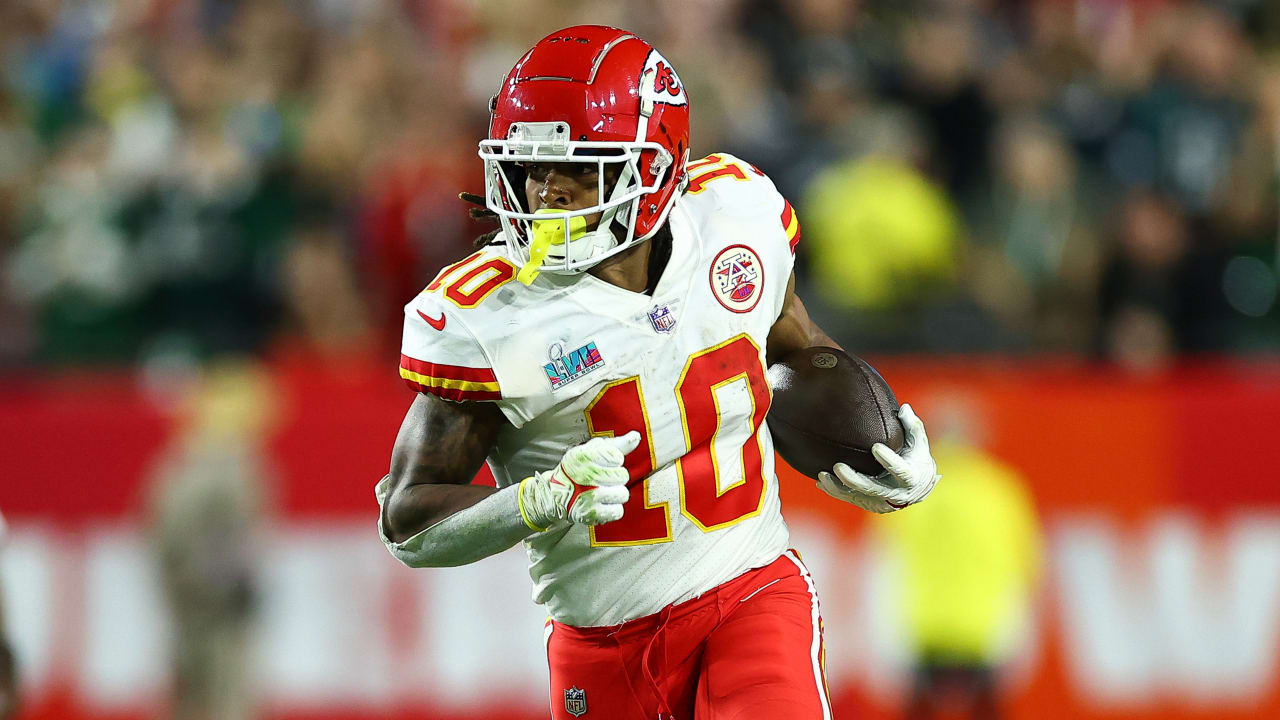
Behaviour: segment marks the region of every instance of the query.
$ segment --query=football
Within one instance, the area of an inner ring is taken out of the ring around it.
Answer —
[[[903,447],[905,432],[897,416],[899,404],[885,379],[869,363],[835,348],[811,347],[790,354],[769,368],[768,375],[774,394],[767,420],[776,450],[794,469],[812,478],[840,461],[863,473],[878,475],[884,470],[871,453],[870,448],[878,441],[897,451]]]

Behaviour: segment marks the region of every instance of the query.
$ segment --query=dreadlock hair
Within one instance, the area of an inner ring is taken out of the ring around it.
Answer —
[[[657,283],[666,267],[671,255],[673,240],[669,222],[664,222],[658,230],[648,241],[651,245],[650,254],[648,260],[646,294],[651,295],[655,292]]]
[[[460,192],[459,198],[473,206],[468,209],[469,216],[475,221],[498,223],[499,219],[496,213],[488,209],[485,199],[481,196],[466,192]],[[501,232],[501,228],[497,227],[480,235],[473,240],[473,248],[478,249],[495,243],[495,239]]]

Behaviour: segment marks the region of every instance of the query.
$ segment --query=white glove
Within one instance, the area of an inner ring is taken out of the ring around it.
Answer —
[[[900,406],[898,416],[905,430],[905,443],[900,455],[881,443],[876,443],[871,450],[876,460],[885,468],[885,472],[875,477],[857,472],[844,463],[836,463],[832,473],[819,472],[818,487],[831,496],[875,513],[889,513],[919,502],[931,492],[940,478],[935,461],[932,457],[924,425],[908,404]]]
[[[567,450],[558,465],[551,472],[539,472],[521,482],[518,491],[518,503],[522,518],[529,527],[541,533],[560,520],[591,525],[597,525],[618,520],[623,516],[623,505],[629,498],[629,472],[623,465],[625,456],[637,448],[641,437],[638,432],[632,431],[620,437],[597,437]]]

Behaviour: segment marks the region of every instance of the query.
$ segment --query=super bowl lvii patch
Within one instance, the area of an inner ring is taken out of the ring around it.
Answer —
[[[553,391],[561,388],[573,381],[604,366],[604,359],[595,342],[592,341],[568,353],[563,353],[563,347],[558,343],[552,345],[548,352],[549,362],[542,367]]]

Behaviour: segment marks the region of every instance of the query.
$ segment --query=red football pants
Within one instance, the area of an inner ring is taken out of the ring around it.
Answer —
[[[811,577],[794,551],[789,551],[769,565],[747,572],[693,599],[618,626],[579,628],[552,621],[546,626],[552,714],[555,720],[598,718],[612,720],[734,720],[780,718],[791,720],[829,720],[831,716],[826,690],[822,628],[818,601]]]

